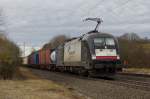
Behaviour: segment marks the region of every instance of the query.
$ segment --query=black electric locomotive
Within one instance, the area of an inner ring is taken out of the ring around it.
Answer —
[[[120,59],[119,48],[117,39],[113,36],[111,34],[98,32],[97,29],[100,23],[102,22],[101,19],[97,18],[87,18],[86,20],[98,21],[97,22],[98,24],[94,30],[87,33],[80,37],[71,39],[67,41],[63,44],[57,47],[51,54],[51,59],[55,65],[55,68],[61,70],[61,71],[65,71],[78,72],[79,74],[86,75],[94,75],[107,76],[111,76],[115,74],[117,70],[121,68],[120,63]]]

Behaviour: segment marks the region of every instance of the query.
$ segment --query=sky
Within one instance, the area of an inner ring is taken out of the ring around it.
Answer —
[[[138,34],[143,37],[150,37],[150,0],[0,0],[0,8],[4,17],[3,17],[5,25],[5,26],[0,28],[5,30],[8,37],[16,43],[21,46],[25,43],[27,47],[40,47],[45,43],[49,41],[52,38],[57,35],[64,34],[71,37],[75,36],[79,36],[89,31],[94,28],[96,23],[92,22],[83,22],[83,18],[84,19],[88,17],[99,17],[103,19],[103,23],[101,25],[99,29],[101,32],[105,32],[110,33],[116,36],[119,36],[123,34],[123,33],[134,32]]]

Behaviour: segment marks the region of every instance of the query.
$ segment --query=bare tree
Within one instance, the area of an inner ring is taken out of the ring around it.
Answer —
[[[69,37],[68,37],[64,35],[59,35],[55,37],[51,40],[50,41],[50,42],[44,45],[43,48],[49,48],[53,49],[64,43]]]
[[[121,36],[119,37],[123,39],[133,41],[142,39],[140,37],[140,36],[135,33],[126,33]]]

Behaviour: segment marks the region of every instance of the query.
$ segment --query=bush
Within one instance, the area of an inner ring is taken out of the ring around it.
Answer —
[[[12,79],[16,69],[16,66],[11,64],[5,63],[1,64],[0,65],[0,78],[5,80],[8,79]]]
[[[3,36],[2,38],[0,35],[0,79],[10,79],[12,78],[14,73],[15,73],[16,67],[20,62],[20,60],[19,55],[20,57],[19,49],[16,45],[5,37]]]

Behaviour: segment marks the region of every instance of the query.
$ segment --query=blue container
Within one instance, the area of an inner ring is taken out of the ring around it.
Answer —
[[[33,53],[35,54],[33,55],[34,59],[34,64],[39,64],[39,55],[38,51]]]

